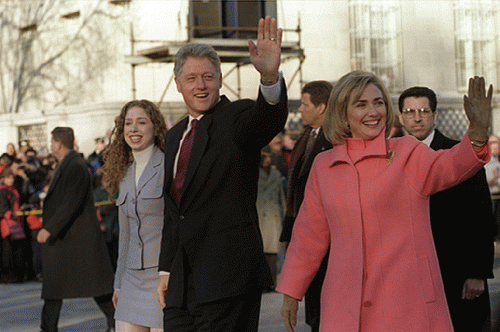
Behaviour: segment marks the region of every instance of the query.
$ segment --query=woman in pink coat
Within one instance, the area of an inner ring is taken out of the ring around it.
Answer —
[[[297,302],[302,299],[324,256],[330,246],[328,268],[322,290],[320,331],[336,332],[376,331],[431,331],[444,332],[453,330],[447,306],[431,232],[429,216],[429,195],[453,186],[476,173],[489,158],[487,127],[490,119],[492,91],[491,85],[486,95],[484,79],[476,77],[470,80],[468,96],[464,96],[464,107],[470,122],[469,129],[462,142],[450,150],[434,151],[410,136],[392,139],[386,138],[394,122],[394,115],[388,93],[380,79],[371,73],[354,71],[341,78],[331,93],[324,120],[324,133],[335,148],[318,155],[313,164],[306,188],[304,200],[294,226],[292,238],[277,288],[284,296],[282,315],[287,331],[292,331],[296,323]]]

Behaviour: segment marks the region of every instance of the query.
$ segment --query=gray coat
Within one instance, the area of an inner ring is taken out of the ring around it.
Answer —
[[[264,253],[269,254],[277,254],[280,250],[280,244],[279,240],[282,229],[282,224],[285,212],[286,202],[282,177],[278,170],[271,167],[269,175],[261,168],[259,172],[259,176],[257,200],[256,204],[259,218],[259,226],[262,234],[264,249]]]
[[[51,235],[46,243],[42,244],[43,266],[43,276],[42,299],[60,299],[82,297],[94,297],[112,293],[113,273],[107,249],[98,223],[93,200],[91,175],[85,162],[79,154],[72,149],[60,162],[44,201],[43,214],[43,226]]]
[[[155,146],[151,156],[140,177],[136,189],[135,178],[136,163],[134,162],[128,169],[120,184],[119,195],[117,201],[119,208],[119,252],[114,287],[119,290],[125,269],[144,269],[158,266],[158,262],[163,224],[164,202],[163,196],[164,176],[164,153]]]

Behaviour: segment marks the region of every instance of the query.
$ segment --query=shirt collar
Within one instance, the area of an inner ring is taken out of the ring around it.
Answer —
[[[430,145],[434,138],[435,134],[435,129],[433,129],[429,135],[423,140],[420,142],[423,142],[425,145],[430,146]]]

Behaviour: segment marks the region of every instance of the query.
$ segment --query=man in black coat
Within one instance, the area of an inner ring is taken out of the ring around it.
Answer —
[[[220,331],[257,331],[262,289],[271,286],[272,279],[264,256],[256,206],[260,151],[271,139],[283,129],[288,114],[285,84],[278,71],[280,62],[282,30],[276,28],[276,20],[267,17],[259,22],[257,46],[250,41],[251,62],[260,74],[262,83],[257,101],[247,99],[231,102],[224,96],[219,96],[222,80],[219,58],[211,46],[202,44],[188,44],[177,52],[174,68],[177,89],[183,96],[189,115],[170,130],[165,137],[165,219],[159,263],[160,277],[158,288],[158,299],[164,307],[164,330],[177,332],[201,330]]]
[[[91,176],[87,166],[80,154],[73,150],[74,138],[73,129],[68,127],[57,127],[52,131],[51,146],[51,152],[59,161],[51,180],[48,191],[43,204],[43,226],[40,230],[37,237],[38,242],[42,244],[43,272],[42,297],[44,301],[41,324],[42,331],[57,331],[57,326],[63,299],[86,297],[93,297],[107,318],[109,331],[114,327],[114,308],[111,300],[113,289],[113,274],[105,243],[99,227],[93,200]]]
[[[455,331],[474,332],[491,331],[490,306],[488,289],[486,279],[493,278],[493,267],[494,249],[493,242],[494,221],[489,190],[484,169],[481,169],[476,175],[454,187],[430,196],[430,215],[432,230],[450,313]],[[437,101],[435,93],[427,87],[413,87],[404,91],[399,98],[399,119],[407,132],[435,150],[450,148],[459,142],[446,137],[433,126],[437,118],[436,109]]]
[[[301,92],[302,96],[299,111],[302,115],[302,122],[305,127],[301,136],[300,136],[291,153],[289,169],[289,176],[287,196],[287,207],[282,232],[280,238],[285,253],[291,239],[293,226],[301,204],[304,197],[304,191],[312,163],[316,155],[321,152],[332,148],[332,144],[326,140],[322,128],[324,114],[330,93],[333,87],[332,83],[325,81],[313,81],[308,83],[303,87]],[[320,307],[320,295],[323,282],[325,276],[328,258],[326,256],[319,270],[308,289],[305,296],[306,323],[310,325],[312,331],[319,331]]]

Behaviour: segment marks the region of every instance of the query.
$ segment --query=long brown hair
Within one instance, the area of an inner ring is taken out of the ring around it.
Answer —
[[[144,100],[134,100],[129,102],[123,106],[120,113],[115,119],[115,126],[111,134],[111,142],[105,149],[103,153],[104,164],[103,167],[103,185],[111,197],[118,192],[120,182],[127,170],[134,160],[131,149],[125,141],[124,134],[124,128],[125,118],[129,109],[133,107],[140,107],[146,112],[153,125],[154,135],[154,144],[162,151],[164,151],[164,139],[167,129],[165,119],[156,105],[150,101]]]

